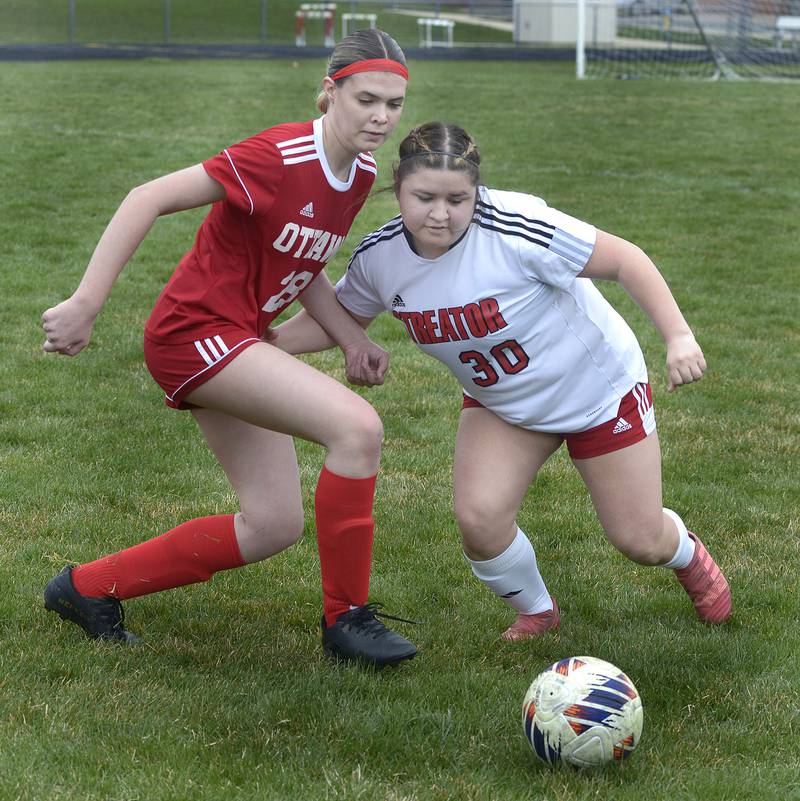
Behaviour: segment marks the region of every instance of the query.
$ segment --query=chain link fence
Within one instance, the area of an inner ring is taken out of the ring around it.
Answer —
[[[446,27],[450,28],[453,42],[459,45],[513,46],[513,0],[348,0],[332,3],[304,3],[299,0],[4,0],[0,5],[0,44],[70,43],[75,44],[202,44],[294,45],[297,39],[296,22],[301,8],[333,7],[333,38],[338,40],[349,31],[372,24],[389,31],[404,47],[425,46],[424,37],[429,36],[428,46],[445,46]],[[305,39],[308,45],[330,45],[325,40],[325,22],[322,15],[305,14]],[[423,23],[427,19],[450,21],[450,26]]]

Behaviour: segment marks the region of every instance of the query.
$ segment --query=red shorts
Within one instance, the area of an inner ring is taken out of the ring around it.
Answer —
[[[629,446],[644,439],[656,429],[651,389],[649,383],[639,383],[621,399],[616,415],[611,420],[581,432],[560,434],[566,442],[571,459],[587,459],[606,454]],[[483,407],[478,401],[465,395],[463,401],[462,408]]]
[[[250,332],[233,326],[222,326],[213,334],[191,342],[166,344],[154,341],[145,334],[144,343],[144,355],[147,366],[153,378],[165,392],[165,402],[169,407],[177,409],[191,409],[193,405],[182,400],[186,395],[213,376],[249,346],[261,341]]]

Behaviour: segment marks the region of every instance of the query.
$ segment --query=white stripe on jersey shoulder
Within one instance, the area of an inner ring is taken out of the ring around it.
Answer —
[[[319,155],[315,138],[313,134],[309,134],[280,142],[275,144],[281,155],[285,166],[319,159]]]
[[[297,146],[284,148],[280,152],[285,157],[303,153],[316,152],[316,144],[312,142]]]
[[[568,233],[562,229],[557,228],[553,236],[550,246],[551,251],[575,263],[584,264],[588,261],[593,251],[593,245]]]
[[[362,161],[360,156],[357,156],[356,161],[356,165],[360,168],[377,176],[377,167],[374,161]]]
[[[319,160],[319,155],[315,150],[314,152],[306,155],[292,157],[290,158],[284,158],[283,161],[284,165],[288,165],[301,163],[315,160]]]
[[[572,234],[552,223],[532,218],[519,213],[502,210],[479,198],[476,209],[476,216],[480,215],[482,219],[477,219],[478,224],[490,229],[517,235],[548,248],[551,252],[576,264],[585,264],[593,252],[594,244]]]
[[[358,154],[358,158],[368,163],[376,166],[377,164],[371,152],[365,151]]]
[[[289,147],[303,143],[314,143],[314,135],[311,134],[306,135],[276,143],[276,147],[280,150]]]
[[[224,149],[223,151],[228,159],[232,169],[244,192],[249,202],[250,206],[249,214],[252,215],[254,212],[254,203],[252,197],[249,192],[237,169],[228,149]]]
[[[364,237],[354,250],[348,265],[348,269],[355,257],[366,250],[382,241],[391,239],[402,233],[403,229],[402,217],[398,214],[380,228],[368,235]]]

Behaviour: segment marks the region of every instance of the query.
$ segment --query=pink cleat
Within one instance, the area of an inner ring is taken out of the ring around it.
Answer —
[[[712,624],[721,624],[730,617],[732,608],[731,592],[727,580],[699,538],[690,531],[689,535],[695,542],[695,552],[689,566],[673,571],[690,598],[700,619],[704,622]]]
[[[560,613],[555,598],[551,596],[553,609],[534,614],[519,614],[516,620],[501,636],[505,641],[516,641],[538,636],[549,630],[554,630],[558,628],[560,621]]]

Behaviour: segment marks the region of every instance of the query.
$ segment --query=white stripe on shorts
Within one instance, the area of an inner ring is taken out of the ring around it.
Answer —
[[[633,392],[637,400],[638,411],[642,424],[643,429],[648,436],[655,428],[655,417],[652,403],[648,400],[646,388],[645,384],[639,383],[634,386]]]
[[[199,354],[209,366],[213,366],[217,362],[230,351],[228,347],[219,335],[216,335],[212,338],[207,338],[193,342]]]
[[[221,355],[217,349],[213,340],[207,337],[204,341],[205,346],[211,354],[213,358],[214,362],[218,361]]]
[[[197,378],[223,359],[229,353],[237,350],[243,345],[250,342],[256,342],[261,341],[256,337],[249,337],[235,344],[232,348],[228,348],[224,341],[218,336],[213,337],[224,350],[224,353],[216,360],[211,359],[206,352],[200,339],[194,342],[195,346],[200,354],[207,363],[209,365],[187,379],[171,394],[165,394],[170,401],[174,401],[175,398],[184,386]]]
[[[213,366],[214,360],[206,351],[203,345],[202,341],[198,340],[193,342],[197,350],[200,355],[209,366]]]

